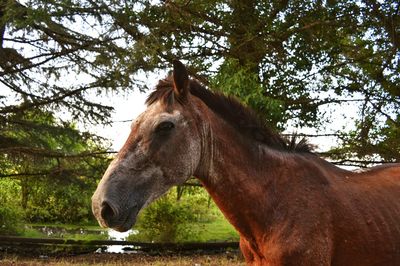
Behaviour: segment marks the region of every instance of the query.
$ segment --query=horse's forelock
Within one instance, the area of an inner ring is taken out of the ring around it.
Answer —
[[[176,101],[182,104],[185,102],[185,97],[180,97],[182,96],[176,94],[174,87],[174,83],[172,75],[170,75],[164,79],[160,80],[155,89],[147,98],[145,102],[147,106],[153,105],[152,104],[159,101],[168,106],[169,106],[174,102]]]

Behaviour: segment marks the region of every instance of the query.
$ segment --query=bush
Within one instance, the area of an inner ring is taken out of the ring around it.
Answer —
[[[54,222],[61,223],[86,223],[93,218],[91,211],[91,202],[90,198],[94,190],[95,189],[89,186],[79,186],[79,184],[64,184],[55,179],[50,185],[48,180],[36,180],[30,183],[30,192],[25,211],[25,219],[30,222],[37,223],[50,223]]]
[[[0,234],[5,235],[11,235],[18,234],[22,233],[23,229],[22,225],[23,219],[23,214],[22,209],[19,205],[18,197],[17,191],[18,193],[17,185],[14,180],[9,180],[5,179],[0,181],[0,203]]]
[[[129,240],[139,241],[162,242],[183,242],[190,238],[196,238],[195,234],[200,234],[200,230],[193,230],[192,225],[194,223],[211,219],[211,218],[207,205],[207,195],[204,191],[200,191],[189,196],[187,195],[178,200],[176,198],[176,194],[172,191],[167,194],[143,210],[139,217],[137,224],[135,227],[139,232],[139,234],[130,236]]]
[[[51,179],[36,177],[38,178],[5,179],[7,178],[0,179],[0,231],[16,231],[14,227],[24,222],[35,223],[86,223],[95,221],[91,211],[91,197],[96,185],[95,180],[76,182],[66,179]]]
[[[23,231],[22,224],[22,213],[19,209],[14,206],[7,205],[3,204],[0,208],[0,234],[5,235],[12,235],[21,233]]]

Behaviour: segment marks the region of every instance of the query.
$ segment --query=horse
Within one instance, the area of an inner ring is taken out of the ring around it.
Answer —
[[[181,184],[193,176],[199,180],[228,220],[239,233],[241,250],[247,265],[400,265],[400,163],[387,164],[360,171],[350,171],[339,168],[315,154],[308,143],[303,140],[296,142],[283,137],[264,124],[257,114],[234,98],[212,92],[195,79],[189,78],[187,69],[180,61],[174,60],[172,74],[161,80],[146,101],[147,109],[132,122],[130,136],[104,174],[92,198],[92,210],[100,225],[120,231],[126,231],[134,225],[139,211],[169,190],[173,186]]]

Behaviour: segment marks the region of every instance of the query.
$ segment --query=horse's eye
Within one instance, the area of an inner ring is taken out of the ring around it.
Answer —
[[[157,126],[155,131],[157,132],[164,133],[168,132],[176,126],[171,122],[167,121],[164,122],[162,122]]]

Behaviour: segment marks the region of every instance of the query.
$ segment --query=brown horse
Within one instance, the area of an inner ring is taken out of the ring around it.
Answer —
[[[287,141],[263,125],[254,113],[234,99],[210,92],[196,81],[189,79],[186,68],[178,61],[174,61],[173,75],[161,81],[147,100],[148,109],[133,122],[131,132],[125,144],[105,173],[92,199],[93,212],[100,224],[124,232],[132,227],[140,210],[160,196],[173,186],[183,183],[192,175],[198,178],[227,218],[240,234],[240,246],[248,265],[400,265],[400,163],[376,167],[362,172],[351,172],[339,168],[313,154],[304,141],[297,143]]]

